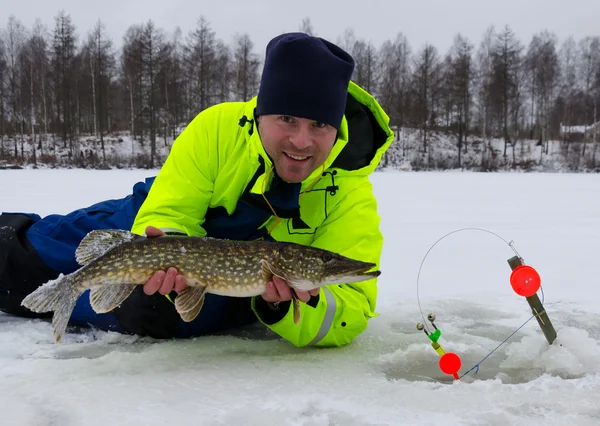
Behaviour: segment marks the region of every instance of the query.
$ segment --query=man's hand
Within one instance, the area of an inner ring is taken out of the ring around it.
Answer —
[[[143,286],[143,290],[148,296],[158,292],[163,295],[169,294],[172,291],[180,292],[187,287],[184,276],[178,274],[177,268],[172,267],[165,271],[156,271],[148,281]],[[148,238],[165,236],[165,233],[161,230],[152,226],[148,226],[145,231]]]
[[[292,292],[295,292],[297,298],[305,303],[309,301],[311,296],[315,296],[319,294],[320,289],[314,289],[307,292],[293,289],[286,283],[286,281],[276,276],[274,276],[272,281],[268,281],[266,291],[261,296],[266,301],[272,303],[283,301],[287,301],[292,299]]]

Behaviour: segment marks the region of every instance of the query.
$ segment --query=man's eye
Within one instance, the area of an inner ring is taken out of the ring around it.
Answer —
[[[325,123],[321,122],[314,122],[314,126],[318,128],[323,128],[327,126]]]
[[[290,116],[281,116],[280,118],[283,122],[287,123],[291,123],[292,121],[292,117]]]

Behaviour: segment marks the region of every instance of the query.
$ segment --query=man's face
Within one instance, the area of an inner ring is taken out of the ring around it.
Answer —
[[[329,155],[336,140],[337,130],[329,125],[308,119],[283,115],[265,115],[258,118],[258,128],[265,150],[273,161],[277,174],[284,180],[290,182],[300,182],[307,178],[312,172],[323,164]]]

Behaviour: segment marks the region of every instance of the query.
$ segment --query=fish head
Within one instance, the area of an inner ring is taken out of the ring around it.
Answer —
[[[376,263],[365,262],[352,259],[330,251],[312,247],[295,244],[286,244],[279,249],[269,265],[273,274],[282,278],[293,288],[304,291],[308,291],[328,284],[341,284],[365,281],[380,276],[380,270],[370,271],[376,267]]]

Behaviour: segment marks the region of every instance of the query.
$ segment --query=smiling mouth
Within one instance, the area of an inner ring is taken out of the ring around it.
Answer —
[[[283,153],[289,158],[295,161],[304,161],[310,158],[310,156],[302,156],[290,154],[286,152]]]

